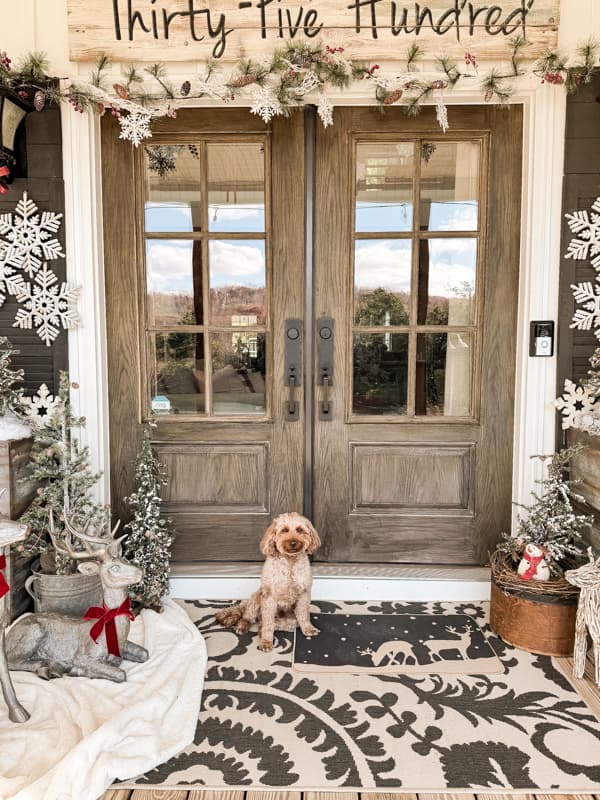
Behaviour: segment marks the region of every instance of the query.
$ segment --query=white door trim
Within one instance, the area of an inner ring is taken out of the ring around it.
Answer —
[[[560,240],[566,105],[566,94],[554,87],[536,84],[516,93],[512,101],[524,105],[524,138],[521,252],[516,368],[513,480],[513,500],[526,503],[541,471],[539,462],[531,459],[533,454],[553,452],[555,440],[555,411],[552,405],[556,392],[556,358],[530,358],[528,354],[530,319],[557,319],[559,287]],[[67,272],[69,280],[81,286],[80,309],[83,321],[82,327],[69,333],[69,360],[72,379],[80,384],[80,389],[73,393],[74,408],[87,418],[87,427],[82,439],[89,447],[94,468],[105,472],[97,497],[109,502],[109,447],[106,334],[104,287],[100,143],[100,128],[97,118],[76,114],[68,107],[62,108],[67,247]],[[456,91],[451,103],[474,103],[477,99]]]

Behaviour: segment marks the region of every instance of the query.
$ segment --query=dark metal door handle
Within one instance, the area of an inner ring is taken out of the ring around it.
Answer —
[[[334,366],[333,362],[334,354],[334,320],[330,317],[322,317],[317,320],[317,357],[318,361],[317,370],[317,384],[324,386],[323,398],[319,403],[319,419],[326,421],[332,419],[332,402],[330,398],[330,388],[333,384],[333,380]]]
[[[287,319],[285,323],[285,353],[284,384],[289,387],[288,399],[285,404],[285,420],[290,421],[296,421],[299,417],[300,406],[295,397],[295,389],[301,385],[302,365],[302,320],[296,319]]]

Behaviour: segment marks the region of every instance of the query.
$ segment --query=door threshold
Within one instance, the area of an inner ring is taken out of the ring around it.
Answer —
[[[313,580],[312,599],[317,600],[333,600],[452,601],[474,602],[490,600],[490,571],[488,567],[467,566],[356,564],[312,563]],[[258,588],[263,563],[249,562],[232,563],[219,562],[189,563],[177,562],[171,566],[170,590],[173,597],[183,599],[204,599],[227,600],[247,597]]]

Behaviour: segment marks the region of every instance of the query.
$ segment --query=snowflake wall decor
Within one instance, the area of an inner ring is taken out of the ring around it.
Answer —
[[[570,241],[565,259],[584,260],[591,258],[591,263],[596,271],[600,271],[600,197],[598,197],[592,205],[590,213],[586,210],[579,210],[572,214],[565,214],[570,230],[579,236]]]
[[[43,261],[54,260],[64,256],[61,243],[53,236],[60,228],[63,214],[50,211],[40,213],[36,205],[28,196],[26,191],[13,212],[0,215],[0,235],[5,236],[4,243],[6,248],[5,263],[10,267],[23,270],[31,279],[40,268]]]
[[[54,410],[60,403],[60,398],[51,395],[46,384],[42,384],[35,395],[29,398],[24,398],[27,408],[26,415],[29,421],[38,427],[42,427],[48,424]]]
[[[585,386],[578,385],[569,379],[565,379],[563,395],[554,401],[554,405],[562,413],[562,428],[566,429],[574,427],[579,427],[583,417],[592,413],[594,408],[595,401],[595,397],[591,395]]]
[[[36,328],[38,335],[49,347],[59,333],[61,328],[68,329],[77,327],[80,321],[76,306],[79,289],[64,282],[58,286],[58,279],[45,262],[35,278],[33,284],[26,283],[23,292],[19,294],[17,299],[25,308],[20,308],[17,312],[13,326],[25,329]]]
[[[575,310],[570,328],[580,330],[590,330],[594,328],[596,337],[600,340],[600,284],[588,281],[571,286],[575,302],[583,307]]]

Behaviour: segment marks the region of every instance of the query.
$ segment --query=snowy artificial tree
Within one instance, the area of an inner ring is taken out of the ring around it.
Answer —
[[[23,396],[23,389],[17,385],[23,381],[23,370],[15,370],[11,369],[12,358],[17,352],[6,337],[0,337],[0,440],[21,439],[30,435],[30,427],[22,420],[26,407],[26,402]]]
[[[90,521],[93,527],[104,522],[105,508],[94,503],[90,496],[90,491],[99,478],[99,474],[93,473],[89,463],[89,452],[87,447],[81,447],[73,434],[73,427],[82,426],[84,420],[73,415],[70,400],[70,385],[67,373],[61,372],[58,398],[53,398],[49,407],[50,411],[33,429],[34,443],[31,456],[31,475],[39,484],[37,495],[21,519],[30,525],[31,533],[25,542],[16,547],[18,554],[31,555],[53,551],[53,546],[48,534],[49,516],[52,510],[56,537],[61,539],[65,534],[64,516],[80,524]],[[55,553],[55,566],[57,574],[69,574],[75,571],[76,561]]]
[[[168,483],[165,469],[152,451],[150,431],[146,426],[143,435],[142,447],[137,459],[135,471],[136,491],[125,499],[134,513],[133,520],[124,527],[128,534],[125,543],[125,557],[143,570],[143,582],[130,588],[131,598],[142,606],[159,611],[161,607],[161,600],[168,593],[169,571],[171,547],[174,536],[170,526],[170,521],[161,516],[161,489]]]
[[[546,477],[536,481],[542,488],[542,494],[532,492],[535,502],[529,507],[518,504],[528,511],[527,515],[519,518],[519,526],[516,536],[504,532],[497,548],[501,553],[508,554],[515,563],[520,560],[527,545],[532,544],[542,549],[552,577],[561,577],[565,568],[579,562],[583,557],[586,546],[583,540],[583,534],[592,522],[592,517],[575,513],[572,501],[583,502],[583,498],[573,492],[577,481],[570,480],[566,477],[571,459],[583,450],[580,446],[562,449],[550,457],[540,457],[543,462],[549,459]]]

